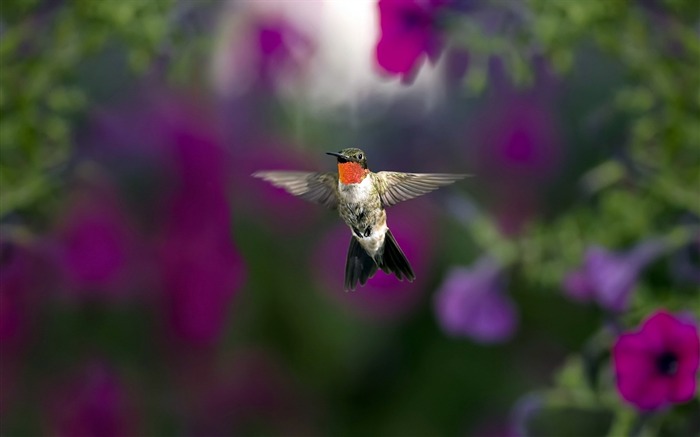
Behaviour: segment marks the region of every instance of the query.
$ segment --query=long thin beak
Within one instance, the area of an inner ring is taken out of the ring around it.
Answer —
[[[344,155],[340,153],[334,152],[326,152],[327,155],[329,155],[337,157],[342,159],[346,159],[348,158]]]

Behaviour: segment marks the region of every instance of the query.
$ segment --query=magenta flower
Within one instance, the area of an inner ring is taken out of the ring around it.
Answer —
[[[172,184],[162,198],[161,230],[157,235],[157,260],[160,270],[168,322],[176,338],[195,345],[212,345],[218,341],[228,318],[232,299],[243,283],[245,275],[243,262],[232,240],[230,207],[228,199],[230,164],[228,155],[210,130],[198,123],[192,123],[187,115],[189,107],[176,107],[168,111],[160,111],[152,114],[156,129],[160,129],[164,161],[170,163]]]
[[[624,254],[610,252],[602,247],[594,246],[586,251],[583,267],[568,274],[565,279],[563,286],[566,294],[574,300],[582,301],[595,300],[603,307],[614,312],[621,312],[627,309],[634,286],[642,269],[661,254],[663,246],[658,240],[650,240],[637,246],[629,252]]]
[[[418,67],[424,55],[431,61],[435,63],[443,47],[442,34],[439,29],[437,17],[446,2],[442,0],[379,0],[378,4],[379,10],[381,35],[376,48],[376,59],[379,66],[387,73],[400,76],[403,82],[411,82],[417,73]]]
[[[622,334],[617,340],[613,347],[612,353],[617,381],[617,388],[622,398],[642,410],[654,410],[671,404],[687,402],[695,396],[697,375],[700,362],[700,342],[697,325],[678,318],[662,310],[655,313],[643,323],[641,329],[635,332]]]
[[[493,102],[480,114],[474,118],[474,124],[470,129],[468,138],[469,158],[474,164],[474,173],[480,177],[488,198],[492,199],[488,208],[492,210],[502,232],[508,235],[518,234],[530,219],[536,216],[542,205],[542,190],[550,184],[560,168],[563,148],[550,98],[545,91],[536,96],[517,94],[507,88],[496,93]]]
[[[224,147],[219,127],[208,113],[208,107],[194,104],[195,98],[179,98],[166,92],[149,95],[150,99],[137,101],[130,110],[102,116],[98,134],[103,136],[97,154],[100,159],[109,161],[105,167],[115,172],[115,177],[124,180],[135,177],[139,183],[136,203],[153,246],[152,255],[154,279],[165,329],[177,345],[211,346],[218,341],[229,318],[232,300],[242,285],[245,277],[243,261],[234,244],[231,232],[232,219],[229,195],[233,167],[231,156]]]
[[[208,346],[216,343],[223,332],[230,313],[232,300],[245,279],[245,271],[242,259],[231,242],[229,233],[210,228],[191,233],[181,228],[164,233],[159,253],[159,259],[168,325],[175,338],[193,345]]]
[[[116,372],[108,365],[97,361],[86,365],[69,379],[55,387],[48,397],[47,408],[48,418],[47,422],[47,434],[58,436],[115,436],[138,435],[136,423],[137,419],[134,407],[124,383]]]
[[[304,78],[316,49],[315,43],[309,35],[292,21],[281,15],[261,13],[251,13],[240,21],[240,14],[233,14],[234,18],[220,39],[220,47],[213,57],[215,86],[223,98],[250,90],[270,91],[281,90],[291,84],[297,84]]]
[[[465,336],[481,343],[494,343],[504,341],[510,338],[517,328],[518,320],[516,307],[510,298],[506,295],[500,270],[493,260],[486,258],[479,260],[472,268],[451,268],[435,296],[434,304],[438,321],[445,332],[453,336]]]
[[[94,187],[90,187],[74,194],[58,224],[57,229],[47,246],[54,260],[62,281],[64,290],[67,295],[89,298],[99,298],[104,297],[119,298],[129,293],[135,281],[138,249],[138,238],[136,229],[129,219],[127,212],[112,191]]]

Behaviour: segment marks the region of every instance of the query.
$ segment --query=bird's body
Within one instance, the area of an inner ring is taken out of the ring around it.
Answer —
[[[387,226],[386,207],[422,195],[466,176],[458,174],[425,174],[390,172],[370,172],[364,152],[359,149],[352,148],[328,153],[338,158],[338,173],[324,173],[273,171],[256,172],[253,176],[261,178],[300,197],[338,210],[340,216],[351,229],[352,235],[346,264],[345,288],[353,290],[358,282],[362,285],[380,268],[387,273],[392,273],[402,280],[404,276],[411,282],[415,275],[408,261]]]

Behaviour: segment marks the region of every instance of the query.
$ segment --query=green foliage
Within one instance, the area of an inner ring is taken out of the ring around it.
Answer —
[[[0,41],[0,159],[0,217],[16,210],[31,206],[46,196],[57,186],[55,177],[66,163],[73,149],[74,127],[87,105],[90,97],[75,78],[82,64],[112,44],[126,51],[131,67],[138,71],[145,71],[153,61],[169,32],[171,0],[112,2],[82,0],[54,6],[39,5],[34,1],[3,2],[1,19],[3,32]]]

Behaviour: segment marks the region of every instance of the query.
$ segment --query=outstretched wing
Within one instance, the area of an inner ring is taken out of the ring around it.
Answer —
[[[458,180],[465,178],[467,174],[430,174],[391,172],[383,171],[375,174],[375,183],[378,189],[384,207],[392,206],[400,202],[414,198],[438,189],[439,187],[451,184]]]
[[[258,171],[251,176],[265,180],[277,187],[285,189],[288,192],[303,199],[323,205],[329,208],[337,208],[337,203],[336,190],[338,182],[337,174],[327,173],[299,172],[290,171]]]

